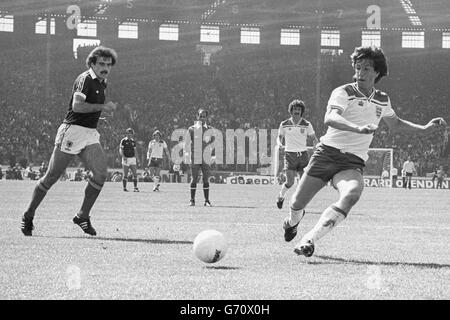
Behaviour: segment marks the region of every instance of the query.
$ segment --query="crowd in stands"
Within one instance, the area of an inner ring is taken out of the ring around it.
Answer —
[[[299,51],[280,47],[269,50],[257,47],[225,46],[211,57],[210,64],[204,65],[200,51],[194,46],[167,44],[159,41],[151,44],[152,50],[147,49],[148,43],[127,47],[120,42],[110,44],[119,52],[119,63],[113,68],[108,84],[107,97],[119,105],[116,111],[103,114],[98,126],[108,158],[109,168],[120,168],[118,145],[127,127],[135,128],[139,163],[144,168],[147,145],[155,128],[160,130],[169,146],[177,144],[170,139],[173,130],[193,125],[198,107],[207,107],[211,124],[219,130],[243,128],[277,129],[281,121],[288,118],[287,105],[294,98],[301,98],[308,105],[305,117],[312,123],[319,137],[325,133],[323,122],[326,104],[332,89],[351,80],[352,72],[348,55],[332,59],[321,57],[321,73],[317,72],[317,59]],[[2,68],[0,122],[0,163],[15,165],[21,158],[37,164],[49,159],[57,129],[67,110],[74,78],[84,70],[84,58],[92,48],[81,48],[76,61],[66,48],[58,59],[50,59],[45,53],[45,45],[35,42],[32,57],[29,51],[20,48],[0,49],[4,58],[0,62]],[[443,71],[424,62],[430,58],[424,54],[411,58],[415,69],[411,69],[411,61],[394,56],[389,65],[391,75],[381,81],[379,88],[389,93],[393,107],[400,117],[419,123],[425,123],[438,115],[450,120],[450,109],[447,102],[446,84],[435,81],[446,77]],[[426,136],[390,134],[383,124],[375,135],[372,148],[394,148],[394,165],[399,168],[408,155],[417,163],[418,175],[424,176],[442,164],[449,173],[450,165],[450,147],[447,130],[435,130]],[[441,53],[433,56],[435,66],[445,65],[447,56]],[[249,169],[219,165],[216,169]],[[30,60],[36,62],[27,66],[20,62]],[[250,166],[255,172],[258,166]],[[56,43],[52,48],[58,50]]]

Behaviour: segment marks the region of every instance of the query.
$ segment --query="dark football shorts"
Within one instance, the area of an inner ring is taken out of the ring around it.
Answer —
[[[210,175],[210,167],[208,164],[204,163],[200,164],[191,164],[190,166],[191,170],[191,174],[196,177],[200,176],[199,175],[199,171],[201,170],[204,177],[209,177]]]
[[[284,161],[284,170],[291,170],[299,172],[303,172],[304,168],[308,165],[308,161],[309,159],[307,151],[303,151],[305,152],[285,152]]]
[[[317,146],[312,156],[308,166],[305,168],[305,172],[310,176],[322,179],[325,182],[331,181],[334,175],[341,171],[348,170],[358,170],[362,175],[365,165],[364,160],[354,154],[341,152],[339,149],[319,143]]]
[[[162,158],[158,158],[152,157],[150,160],[150,162],[149,167],[152,168],[150,167],[160,168],[162,165],[162,160],[163,160]]]

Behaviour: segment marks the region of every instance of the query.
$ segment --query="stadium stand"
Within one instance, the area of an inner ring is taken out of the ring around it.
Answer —
[[[203,65],[201,53],[192,39],[176,42],[149,39],[141,41],[112,38],[105,41],[106,45],[116,48],[119,55],[119,62],[109,78],[108,94],[111,100],[118,102],[119,107],[113,114],[105,114],[99,125],[105,150],[108,155],[108,165],[112,168],[121,167],[117,147],[125,128],[135,127],[139,155],[144,156],[152,131],[159,129],[170,146],[170,133],[177,128],[187,128],[194,120],[193,116],[199,107],[206,107],[210,112],[210,123],[219,129],[256,128],[277,129],[280,121],[287,117],[286,106],[292,98],[299,97],[307,103],[306,118],[312,122],[319,137],[325,133],[323,118],[328,97],[333,88],[351,80],[352,74],[348,53],[354,48],[346,48],[343,54],[334,56],[315,54],[313,49],[275,45],[242,45],[237,42],[223,45],[222,49],[213,55],[209,65]],[[2,71],[1,92],[1,110],[0,163],[14,165],[20,158],[36,164],[49,159],[57,127],[67,111],[71,86],[76,75],[84,70],[84,59],[92,47],[78,47],[78,60],[74,58],[70,41],[62,34],[52,38],[45,35],[0,33],[2,59],[0,65]],[[427,49],[404,55],[408,50],[388,47],[390,75],[380,83],[380,89],[388,91],[395,109],[400,116],[422,123],[438,115],[450,120],[445,84],[435,82],[446,78],[446,71],[440,66],[448,64],[448,51],[444,49]],[[450,164],[448,136],[445,143],[443,130],[425,136],[391,135],[382,125],[375,136],[372,148],[394,148],[394,163],[398,169],[407,155],[411,155],[418,165],[418,174],[424,176],[441,164],[449,171]],[[231,169],[228,165],[217,169]]]

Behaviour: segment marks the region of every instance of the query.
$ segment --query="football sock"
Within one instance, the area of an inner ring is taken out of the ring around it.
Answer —
[[[125,189],[127,184],[127,180],[124,178],[122,180],[123,188]]]
[[[80,210],[77,215],[82,218],[84,218],[88,219],[89,217],[90,211],[96,200],[98,196],[101,191],[101,186],[96,185],[96,187],[95,187],[89,182],[85,189],[85,194],[81,209]]]
[[[290,208],[290,215],[289,224],[290,226],[294,226],[300,222],[304,215],[304,209],[295,209],[291,207]]]
[[[46,195],[49,188],[45,186],[40,182],[39,181],[35,188],[33,193],[31,202],[27,210],[24,215],[28,218],[33,218],[35,213],[35,211],[40,204],[43,199]]]
[[[334,205],[332,205],[325,209],[315,226],[303,237],[303,239],[312,240],[313,243],[321,238],[333,229],[337,225],[347,217],[347,213],[342,210]]]
[[[191,183],[190,192],[191,196],[191,200],[194,200],[195,199],[196,189],[196,185],[192,185]]]
[[[153,181],[154,179],[154,187],[156,188],[160,181],[160,176],[154,176]]]
[[[286,183],[287,182],[283,183],[282,187],[279,194],[279,197],[284,199],[285,197],[285,195],[288,190],[291,186],[287,186]]]
[[[133,180],[134,188],[137,188],[137,178],[134,178]]]
[[[204,184],[203,187],[203,191],[205,200],[209,200],[209,184]]]

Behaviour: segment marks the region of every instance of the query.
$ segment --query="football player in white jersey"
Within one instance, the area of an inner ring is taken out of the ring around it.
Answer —
[[[339,199],[324,210],[315,226],[303,236],[299,243],[295,246],[294,253],[308,257],[313,254],[316,242],[342,221],[359,199],[362,193],[364,185],[362,171],[368,156],[368,150],[380,120],[383,119],[391,131],[420,133],[425,133],[437,126],[445,126],[446,122],[441,118],[434,118],[424,125],[415,124],[398,117],[392,108],[390,100],[387,94],[374,88],[375,84],[388,73],[386,58],[381,48],[375,47],[357,47],[351,55],[352,65],[354,69],[354,81],[334,89],[328,102],[324,122],[328,127],[326,134],[320,138],[320,142],[309,162],[291,199],[289,216],[283,221],[284,235],[286,241],[290,241],[297,235],[297,227],[305,213],[305,208],[314,196],[330,181],[339,193]]]
[[[150,175],[154,183],[153,191],[159,191],[160,183],[161,180],[160,173],[163,161],[164,153],[166,153],[168,157],[169,161],[169,166],[171,161],[170,154],[166,142],[161,139],[162,135],[160,131],[156,130],[153,134],[153,139],[149,142],[147,154],[148,164],[150,171]]]
[[[313,140],[313,146],[315,146],[318,142],[314,129],[311,123],[302,117],[305,111],[305,104],[302,100],[296,99],[288,105],[288,111],[291,116],[292,117],[281,122],[279,126],[277,143],[279,148],[284,150],[284,169],[286,176],[286,180],[283,184],[277,198],[277,207],[281,209],[284,201],[286,192],[294,185],[296,175],[301,176],[305,167],[307,166],[309,158],[307,152],[307,137],[311,137]]]

